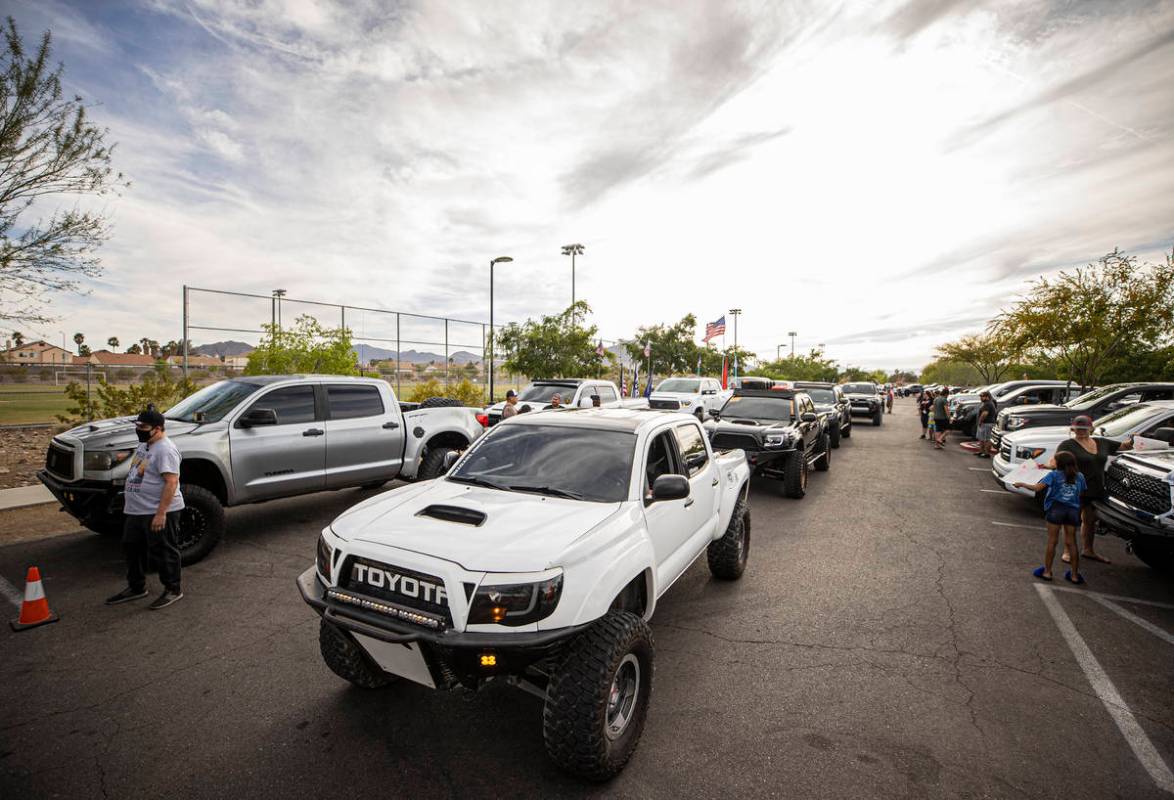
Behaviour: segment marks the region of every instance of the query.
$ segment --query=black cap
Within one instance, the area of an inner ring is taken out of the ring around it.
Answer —
[[[143,424],[148,425],[152,428],[156,427],[161,428],[165,428],[165,419],[163,415],[153,408],[148,408],[140,413],[137,418],[136,422]]]
[[[506,393],[506,398],[516,397],[517,395],[515,391],[513,390],[508,390]]]

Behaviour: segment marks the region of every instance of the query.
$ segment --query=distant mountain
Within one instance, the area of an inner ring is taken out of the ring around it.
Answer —
[[[211,343],[198,346],[191,349],[190,352],[196,354],[223,357],[229,356],[246,355],[254,349],[254,346],[247,343],[233,340]]]
[[[394,361],[396,357],[396,351],[360,343],[354,346],[353,349],[359,362],[367,365],[373,361],[386,360]],[[444,361],[444,354],[427,351],[406,350],[401,352],[400,357],[401,363],[426,363],[435,362],[441,365]],[[455,365],[481,361],[481,356],[467,351],[458,350],[450,352],[449,356]]]

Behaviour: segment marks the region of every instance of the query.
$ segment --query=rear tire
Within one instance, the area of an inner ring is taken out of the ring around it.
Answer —
[[[808,468],[805,453],[801,451],[794,451],[789,454],[784,468],[783,489],[784,496],[795,499],[804,497],[806,490]]]
[[[830,469],[830,462],[831,452],[829,435],[825,434],[822,441],[822,448],[821,453],[815,464],[816,470],[825,472]]]
[[[464,407],[464,404],[455,398],[441,397],[429,397],[419,404],[419,409],[447,407]]]
[[[185,507],[181,513],[177,545],[180,552],[181,564],[187,566],[198,562],[208,555],[216,546],[224,534],[226,527],[225,509],[217,497],[210,491],[200,486],[192,484],[181,484],[181,490]]]
[[[850,438],[852,431],[852,424],[850,419],[847,429],[842,432],[842,438]]]
[[[707,550],[707,558],[709,570],[714,577],[721,580],[736,580],[741,577],[746,567],[750,545],[750,516],[744,500],[739,499],[736,504],[729,524],[723,536],[709,544]]]
[[[363,689],[376,689],[393,682],[397,678],[378,668],[348,634],[324,620],[320,620],[319,642],[321,655],[326,665],[338,676]]]
[[[635,751],[645,723],[652,686],[654,649],[651,631],[642,618],[628,611],[608,612],[569,643],[560,667],[551,675],[543,712],[543,733],[547,754],[559,767],[581,778],[592,781],[605,781],[619,773]]]

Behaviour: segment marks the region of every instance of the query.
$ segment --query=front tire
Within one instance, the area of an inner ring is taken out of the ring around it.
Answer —
[[[561,768],[581,778],[593,781],[605,781],[619,774],[635,750],[645,723],[652,688],[653,666],[653,642],[650,629],[643,619],[631,612],[615,611],[602,617],[571,642],[560,667],[551,676],[543,713],[543,733],[547,755]]]
[[[784,469],[783,488],[784,496],[795,499],[803,498],[806,491],[808,472],[808,467],[805,454],[802,450],[789,453]]]
[[[321,655],[326,665],[338,676],[363,689],[377,689],[397,679],[378,668],[352,638],[335,626],[320,619],[319,643]]]
[[[181,513],[177,545],[180,552],[181,564],[187,566],[198,562],[208,555],[216,546],[222,537],[226,527],[225,509],[218,498],[210,491],[200,486],[192,484],[181,484],[181,491],[185,506]]]
[[[836,449],[840,448],[840,442],[842,434],[839,421],[835,420],[831,428],[829,435],[830,444],[831,448]]]
[[[874,414],[872,420],[873,426],[881,426],[883,419],[883,407]]]
[[[852,429],[852,423],[850,419],[848,424],[847,429],[842,432],[842,437],[846,439],[851,437]]]
[[[429,449],[420,466],[417,475],[417,480],[429,480],[438,477],[445,473],[444,464],[445,456],[456,448],[438,446]]]
[[[707,550],[707,560],[711,574],[716,578],[722,580],[736,580],[741,577],[746,567],[750,545],[750,514],[744,500],[739,499],[736,504],[729,524],[723,536],[709,544]]]
[[[830,440],[826,433],[823,438],[821,448],[821,453],[815,464],[816,471],[827,472],[830,468],[830,459],[831,455]]]

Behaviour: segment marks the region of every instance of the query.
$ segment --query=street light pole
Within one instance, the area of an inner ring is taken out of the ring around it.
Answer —
[[[788,334],[791,339],[791,354],[793,358],[795,354],[795,338],[798,332],[792,331]]]
[[[288,291],[284,289],[274,289],[273,292],[274,302],[276,313],[275,327],[280,330],[281,322],[281,298],[285,296]]]
[[[498,263],[505,263],[512,262],[512,258],[507,256],[495,257],[490,262],[490,314],[488,347],[489,351],[488,368],[488,380],[489,404],[492,405],[494,401],[494,344],[495,340],[494,317],[494,266]]]
[[[742,312],[742,309],[738,308],[734,308],[729,310],[734,319],[734,377],[738,377],[738,318]]]
[[[575,280],[575,261],[576,255],[583,254],[585,247],[581,244],[575,243],[562,246],[562,255],[571,255],[572,263],[572,314],[571,319],[573,328],[575,322],[575,317],[574,306],[576,301]]]

